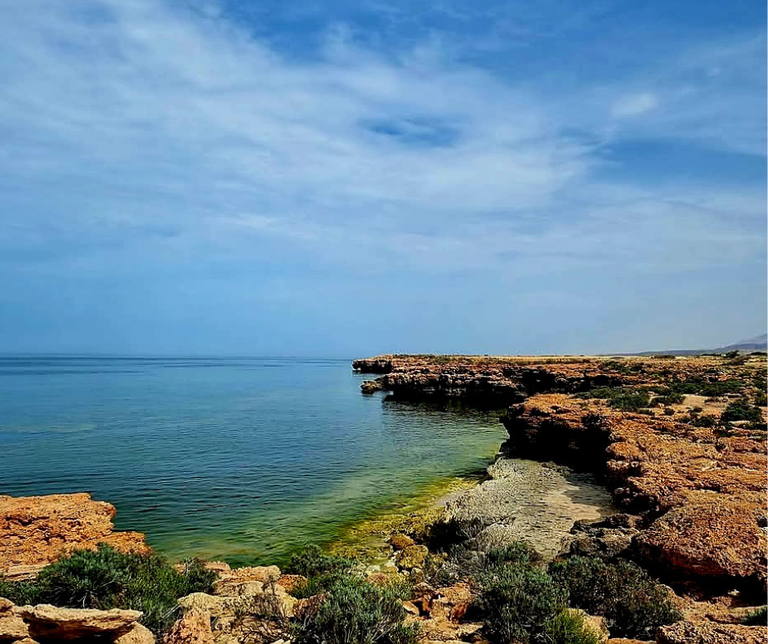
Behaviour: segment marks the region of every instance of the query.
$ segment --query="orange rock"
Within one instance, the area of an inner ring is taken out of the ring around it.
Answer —
[[[768,627],[762,626],[748,626],[725,624],[680,622],[676,624],[660,628],[657,634],[657,644],[764,644],[768,639]]]
[[[214,640],[211,628],[211,619],[209,613],[199,610],[193,610],[188,611],[178,620],[174,624],[163,640],[163,644],[213,644]]]
[[[122,551],[139,552],[150,552],[142,534],[134,532],[113,532],[113,521],[116,511],[111,504],[92,500],[88,493],[22,497],[0,496],[0,572],[11,578],[34,576],[37,570],[70,551],[83,548],[94,549],[100,543],[106,543]]]

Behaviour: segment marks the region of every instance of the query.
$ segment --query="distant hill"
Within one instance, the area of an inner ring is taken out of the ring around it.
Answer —
[[[755,351],[766,351],[768,344],[768,332],[755,337],[716,349],[717,352],[726,352],[736,350],[748,352]]]
[[[732,351],[752,352],[757,351],[768,352],[768,333],[763,334],[731,344],[715,348],[707,349],[651,351],[641,352],[633,355],[647,356],[660,355],[697,355],[707,353],[725,353]]]

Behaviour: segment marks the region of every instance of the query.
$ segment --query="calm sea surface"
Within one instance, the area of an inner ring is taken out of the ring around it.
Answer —
[[[117,506],[116,528],[144,531],[153,547],[175,559],[194,555],[236,563],[279,562],[303,543],[333,541],[349,524],[379,512],[394,509],[438,480],[475,471],[484,466],[506,436],[495,415],[441,410],[430,406],[390,402],[360,394],[359,385],[367,376],[352,374],[350,360],[55,357],[16,357],[0,357],[0,494],[23,495],[86,491]]]

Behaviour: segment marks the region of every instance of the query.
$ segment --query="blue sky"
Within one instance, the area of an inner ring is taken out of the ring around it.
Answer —
[[[4,1],[0,37],[0,351],[354,356],[383,352],[580,353],[714,346],[756,335],[766,330],[766,7],[762,2],[742,1],[406,1],[48,0]]]

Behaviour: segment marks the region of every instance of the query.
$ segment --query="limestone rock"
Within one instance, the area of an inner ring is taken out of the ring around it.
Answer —
[[[116,609],[106,610],[62,608],[43,604],[35,606],[24,606],[13,609],[14,614],[22,618],[28,626],[29,634],[33,639],[61,641],[75,640],[81,638],[107,635],[114,639],[128,632],[141,616],[141,612],[137,611]]]
[[[24,638],[28,636],[29,632],[27,624],[20,617],[10,610],[3,610],[3,603],[9,601],[4,599],[0,598],[0,642],[5,642],[12,641]]]
[[[163,640],[163,644],[214,644],[214,639],[211,628],[211,617],[209,613],[205,611],[197,609],[193,609],[188,611],[178,620],[174,624]]]
[[[113,644],[155,644],[156,639],[153,633],[147,628],[139,623],[135,623],[128,632],[115,639]]]
[[[281,571],[276,565],[271,566],[245,567],[234,569],[229,573],[224,573],[223,578],[231,580],[244,581],[257,581],[266,584],[276,582],[281,576]]]
[[[657,634],[657,644],[764,644],[768,639],[768,627],[762,626],[747,626],[727,624],[718,624],[702,622],[698,623],[687,622],[683,621],[670,626],[661,627]]]
[[[106,543],[122,551],[141,552],[149,551],[143,535],[133,532],[113,532],[113,519],[116,512],[115,507],[107,503],[92,500],[88,493],[22,497],[0,496],[0,574],[10,573],[9,578],[15,580],[34,576],[40,568],[72,550],[85,548],[94,549],[100,543]]]
[[[684,506],[674,508],[658,519],[645,531],[638,536],[636,541],[642,557],[649,562],[660,563],[686,574],[711,577],[746,578],[760,571],[765,572],[768,541],[749,505],[730,498],[719,498],[697,502],[692,500]]]

